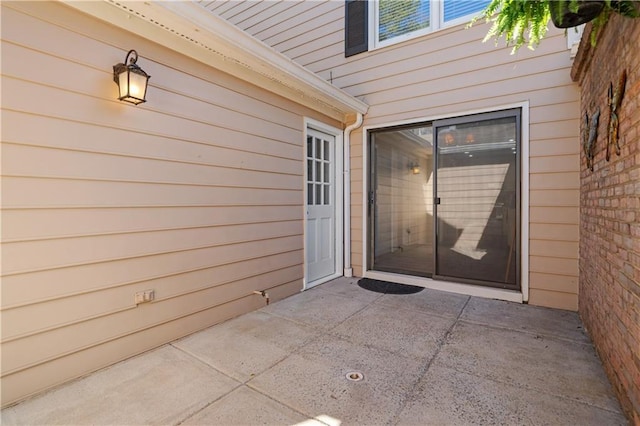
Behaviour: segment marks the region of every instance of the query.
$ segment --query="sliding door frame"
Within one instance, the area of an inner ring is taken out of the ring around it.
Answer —
[[[362,135],[362,156],[363,160],[362,177],[362,273],[364,277],[383,280],[468,295],[524,303],[528,302],[529,296],[529,144],[529,101],[507,104],[484,108],[424,117],[373,125],[364,125]],[[422,123],[433,123],[440,120],[484,113],[495,112],[519,108],[521,112],[520,117],[521,130],[520,135],[520,213],[519,217],[520,229],[520,290],[514,290],[488,287],[443,280],[437,278],[427,278],[376,271],[369,269],[370,247],[370,225],[368,212],[369,206],[369,194],[371,189],[369,185],[370,171],[370,132],[394,127],[418,125]]]

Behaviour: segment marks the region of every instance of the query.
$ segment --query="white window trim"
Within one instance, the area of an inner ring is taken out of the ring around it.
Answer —
[[[431,0],[430,15],[430,26],[416,31],[391,38],[383,41],[378,40],[379,17],[378,0],[368,1],[368,14],[369,18],[368,27],[368,37],[369,43],[368,50],[370,51],[397,44],[458,25],[470,22],[476,16],[481,12],[477,12],[464,16],[460,17],[448,22],[444,22],[444,8],[442,5],[442,0]]]
[[[529,298],[529,210],[530,206],[529,195],[530,190],[529,149],[529,101],[519,103],[500,105],[468,111],[461,111],[444,115],[388,123],[372,126],[364,126],[362,132],[363,178],[362,221],[362,251],[363,277],[382,280],[467,295],[523,303],[528,302]],[[521,234],[520,255],[521,274],[520,291],[478,286],[438,280],[430,278],[405,275],[368,270],[367,261],[369,256],[368,237],[368,194],[369,190],[366,186],[368,181],[369,171],[369,148],[368,134],[372,130],[397,126],[415,124],[468,115],[492,112],[516,108],[521,108],[521,199],[520,230]]]

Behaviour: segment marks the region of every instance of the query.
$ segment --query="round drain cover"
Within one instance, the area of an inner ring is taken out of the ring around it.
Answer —
[[[346,378],[351,381],[359,381],[363,380],[364,377],[362,373],[358,372],[351,372],[346,374]]]

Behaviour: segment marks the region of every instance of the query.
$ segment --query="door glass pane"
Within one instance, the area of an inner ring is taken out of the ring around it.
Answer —
[[[373,244],[372,255],[370,259],[371,269],[417,276],[430,276],[433,272],[433,189],[434,169],[432,131],[430,125],[408,129],[381,131],[372,134],[372,166],[371,187],[374,192],[370,209],[372,219],[370,240]]]
[[[307,185],[307,204],[310,205],[314,205],[314,197],[313,184],[309,183]]]
[[[330,186],[328,185],[323,185],[324,189],[324,203],[325,205],[329,205],[330,197]]]
[[[315,205],[319,205],[323,204],[322,199],[322,185],[320,184],[316,184],[315,187]]]
[[[517,166],[518,130],[515,116],[441,126],[436,124],[437,168],[436,191],[441,203],[436,208],[437,226],[437,275],[494,283],[507,287],[516,285],[518,251],[517,246],[517,198],[518,176]]]

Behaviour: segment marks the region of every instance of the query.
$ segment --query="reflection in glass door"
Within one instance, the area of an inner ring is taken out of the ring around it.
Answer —
[[[368,240],[368,270],[379,271],[512,289],[519,288],[520,206],[520,109],[516,109],[436,121],[426,124],[377,130],[370,133],[370,173],[368,200],[369,235]]]
[[[432,140],[433,136],[431,125],[422,127],[388,130],[373,133],[371,144],[372,170],[369,198],[369,215],[371,219],[370,254],[370,264],[374,270],[419,276],[431,276],[433,272],[433,150]]]
[[[518,232],[519,202],[519,114],[514,110],[434,122],[437,149],[436,162],[436,268],[435,275],[482,284],[507,288],[518,288],[519,250],[519,236]]]

